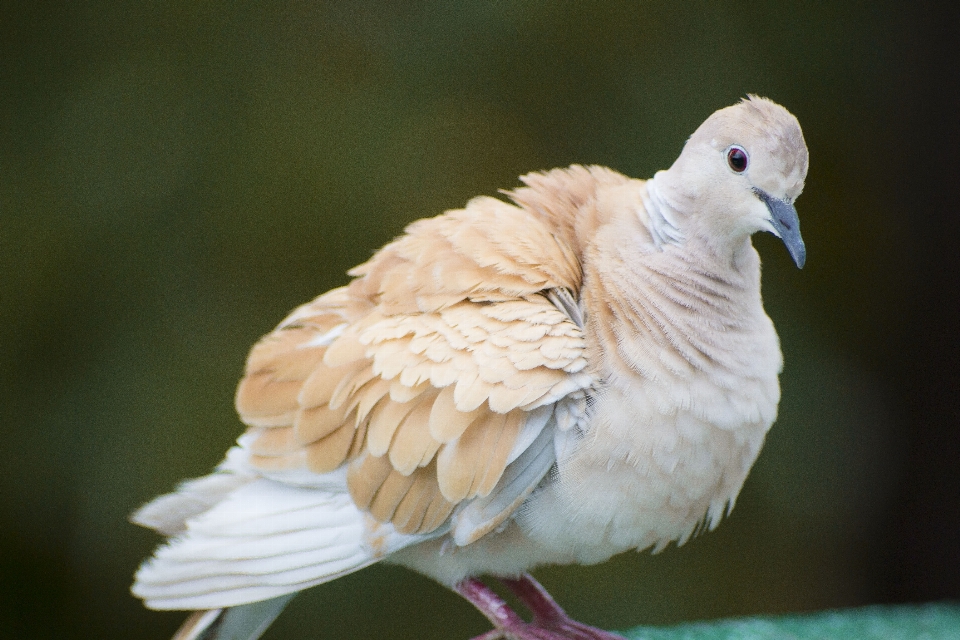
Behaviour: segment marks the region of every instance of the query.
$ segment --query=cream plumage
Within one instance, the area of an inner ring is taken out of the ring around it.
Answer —
[[[769,100],[752,97],[713,114],[691,137],[675,164],[648,181],[633,180],[606,168],[577,166],[524,176],[525,187],[507,194],[513,203],[487,197],[474,198],[465,208],[415,222],[400,237],[350,273],[354,280],[298,308],[253,348],[237,393],[237,409],[248,428],[214,474],[184,484],[135,513],[133,520],[173,537],[139,571],[132,591],[154,609],[216,609],[190,617],[181,638],[256,638],[294,592],[383,560],[400,563],[449,585],[479,607],[503,637],[538,639],[615,637],[569,619],[525,571],[545,563],[597,563],[623,551],[683,543],[703,525],[712,529],[732,505],[776,415],[782,361],[776,333],[761,304],[759,259],[749,237],[762,229],[780,235],[798,266],[806,259],[793,202],[802,189],[807,167],[807,149],[795,117]],[[524,623],[475,577],[497,575],[533,610],[534,620]]]

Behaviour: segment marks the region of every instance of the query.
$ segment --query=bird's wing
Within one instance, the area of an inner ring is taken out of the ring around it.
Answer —
[[[466,208],[412,224],[403,235],[353,271],[354,281],[298,308],[252,349],[236,396],[237,410],[249,428],[213,475],[184,483],[176,493],[158,498],[133,515],[134,521],[175,536],[141,567],[132,591],[153,608],[221,608],[278,597],[352,572],[406,546],[449,532],[458,545],[467,545],[501,525],[520,506],[576,438],[586,412],[586,393],[595,382],[588,372],[579,296],[582,275],[572,239],[579,205],[598,181],[617,179],[612,172],[575,168],[525,177],[528,187],[512,194],[519,207],[491,198],[474,199]],[[221,618],[198,619],[207,629]]]
[[[575,310],[581,272],[574,252],[543,222],[522,209],[493,198],[477,198],[464,209],[412,224],[406,234],[350,273],[357,277],[349,286],[329,292],[297,310],[253,348],[237,394],[237,407],[249,430],[250,465],[273,478],[304,471],[323,475],[348,464],[347,483],[356,506],[403,534],[428,534],[447,521],[456,506],[478,501],[465,515],[458,541],[469,542],[505,519],[554,462],[551,435],[567,416],[582,413],[592,378],[586,371],[585,343]]]

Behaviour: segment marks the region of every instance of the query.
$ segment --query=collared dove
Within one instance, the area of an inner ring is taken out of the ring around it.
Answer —
[[[496,627],[482,637],[536,640],[620,638],[570,619],[527,572],[543,564],[595,564],[627,550],[659,549],[715,526],[731,508],[777,414],[782,358],[776,332],[761,303],[759,258],[750,235],[765,230],[780,237],[799,268],[806,258],[793,203],[803,188],[809,157],[798,122],[786,109],[766,99],[752,96],[712,115],[690,136],[674,166],[643,182],[602,167],[573,166],[521,177],[525,186],[506,194],[512,202],[479,196],[462,209],[415,222],[398,238],[349,273],[354,280],[298,308],[253,347],[237,392],[236,407],[248,428],[212,475],[189,481],[138,510],[132,520],[172,537],[139,569],[132,590],[149,608],[195,610],[177,638],[257,639],[294,593],[383,560],[412,568],[445,584],[472,602]],[[530,608],[534,619],[527,623],[477,577],[496,576]]]

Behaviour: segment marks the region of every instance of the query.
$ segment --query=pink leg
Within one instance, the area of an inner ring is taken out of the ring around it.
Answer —
[[[523,622],[519,615],[514,612],[503,599],[481,581],[475,578],[468,578],[455,585],[454,590],[477,608],[495,627],[494,631],[476,637],[472,640],[492,640],[496,638],[502,638],[504,629],[519,627]]]
[[[533,623],[538,627],[560,632],[564,638],[579,640],[624,640],[622,636],[605,631],[573,620],[556,602],[543,586],[528,573],[524,573],[519,578],[513,579],[500,578],[500,581],[518,597],[533,615]]]
[[[517,579],[502,579],[503,583],[516,594],[533,613],[535,619],[528,624],[492,590],[476,578],[469,578],[457,584],[453,589],[470,602],[494,625],[495,629],[472,640],[624,640],[622,637],[572,620],[556,603],[539,583],[526,573]]]

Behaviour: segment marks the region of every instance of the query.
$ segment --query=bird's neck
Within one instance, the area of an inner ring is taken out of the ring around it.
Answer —
[[[730,255],[722,256],[696,236],[671,240],[657,247],[644,215],[618,215],[598,231],[584,261],[584,307],[587,317],[589,338],[600,357],[601,377],[620,376],[658,379],[668,375],[682,377],[697,371],[713,371],[720,375],[745,363],[750,370],[751,342],[759,335],[764,343],[777,340],[761,304],[759,257],[746,237],[733,260]],[[763,363],[761,375],[775,374],[779,362]]]
[[[678,244],[683,241],[684,235],[680,229],[681,212],[664,194],[660,184],[664,181],[665,172],[660,171],[644,184],[644,188],[640,193],[643,205],[637,212],[637,219],[649,234],[654,245],[660,249],[669,244]]]
[[[671,246],[687,247],[688,251],[698,253],[722,271],[729,268],[741,273],[752,268],[755,254],[749,235],[742,230],[725,229],[716,225],[714,212],[701,212],[700,208],[705,206],[702,195],[685,189],[685,185],[677,183],[675,174],[670,171],[660,171],[645,183],[640,195],[642,205],[637,212],[637,218],[644,230],[649,234],[652,244],[661,251]]]

